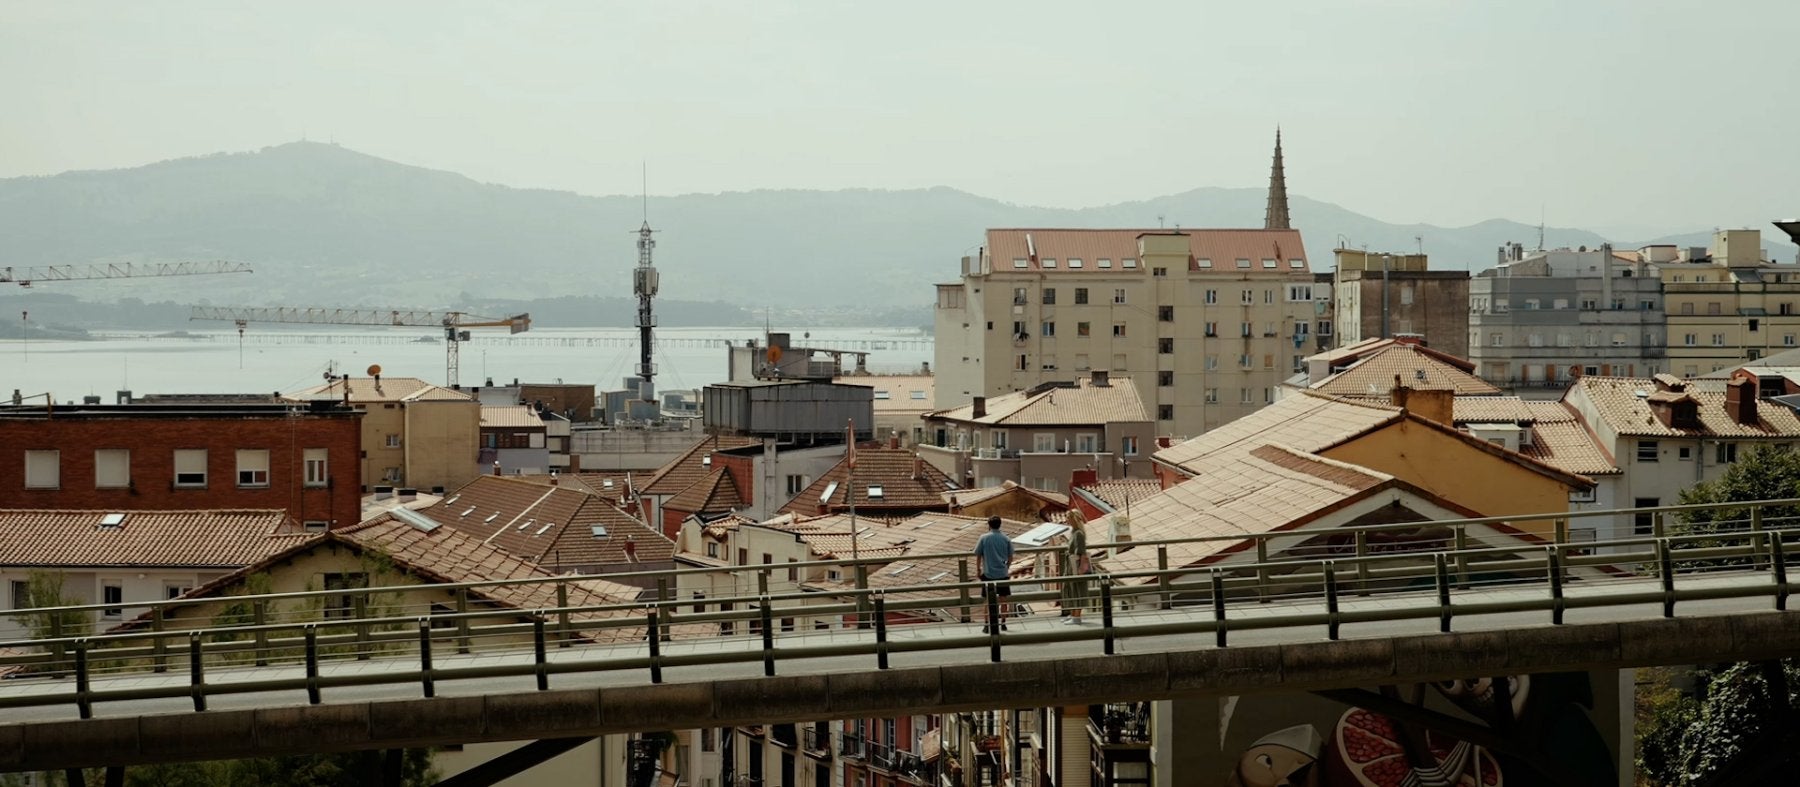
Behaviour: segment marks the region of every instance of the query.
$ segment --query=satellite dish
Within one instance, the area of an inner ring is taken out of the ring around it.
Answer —
[[[774,364],[778,364],[783,354],[783,349],[779,346],[771,344],[766,351],[766,357],[769,363]]]
[[[369,376],[372,377],[378,376],[382,371],[381,366],[377,364],[373,364],[368,367],[366,371]]]

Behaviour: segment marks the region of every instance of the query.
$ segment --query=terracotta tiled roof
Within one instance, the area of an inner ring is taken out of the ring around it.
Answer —
[[[1161,491],[1161,483],[1153,479],[1106,479],[1080,488],[1113,509],[1124,509],[1127,499],[1134,503]]]
[[[1521,448],[1521,453],[1565,471],[1589,476],[1613,474],[1621,472],[1607,450],[1601,447],[1585,425],[1571,417],[1566,420],[1554,421],[1537,421],[1531,428],[1531,443]]]
[[[603,566],[632,562],[659,563],[670,560],[675,548],[672,541],[603,498],[573,488],[545,485],[503,476],[479,476],[438,503],[421,511],[426,517],[524,560],[550,567]],[[628,538],[634,546],[635,559],[628,559],[624,550]],[[594,535],[596,527],[605,529],[603,537]]]
[[[1157,452],[1157,460],[1192,472],[1210,457],[1229,451],[1244,451],[1267,443],[1279,443],[1306,452],[1319,451],[1401,419],[1403,415],[1400,409],[1385,405],[1351,401],[1305,390],[1301,390],[1257,411],[1196,437]]]
[[[1361,341],[1308,356],[1305,361],[1324,361],[1333,366],[1346,364],[1359,357],[1384,348],[1398,344],[1396,340],[1389,338],[1369,338]]]
[[[710,474],[671,497],[663,505],[663,509],[691,513],[724,513],[747,505],[731,474],[724,468],[713,470]]]
[[[1059,260],[1055,271],[1068,274],[1067,259],[1081,258],[1085,266],[1071,273],[1117,273],[1123,270],[1122,260],[1139,258],[1139,237],[1143,235],[1187,235],[1191,257],[1212,260],[1211,273],[1236,277],[1241,274],[1234,261],[1240,258],[1250,260],[1252,273],[1306,273],[1306,256],[1300,232],[1288,229],[1048,229],[1009,228],[987,230],[987,248],[995,273],[1042,271],[1041,259],[1048,258]],[[1263,269],[1262,259],[1277,259],[1277,268]],[[1028,259],[1027,268],[1013,268],[1013,259]],[[1098,268],[1098,259],[1111,259],[1112,269]],[[1303,260],[1302,268],[1290,267],[1289,260]]]
[[[631,483],[642,483],[654,474],[654,469],[643,470],[564,473],[553,476],[542,474],[531,474],[512,476],[508,478],[549,486],[553,479],[557,484],[598,496],[618,504],[631,496]]]
[[[918,459],[910,449],[858,447],[856,453],[857,466],[854,470],[854,487],[848,482],[852,474],[846,457],[820,476],[777,511],[784,513],[816,514],[848,508],[853,494],[856,508],[882,512],[944,510],[948,507],[941,494],[957,486],[949,477],[929,463]],[[870,487],[879,487],[883,492],[879,499],[870,497]],[[824,497],[827,489],[831,492],[829,500]]]
[[[1697,401],[1702,429],[1679,429],[1666,426],[1652,412],[1649,398],[1659,392],[1654,380],[1642,378],[1583,376],[1572,387],[1564,401],[1583,395],[1613,431],[1622,436],[1679,437],[1800,438],[1800,419],[1792,409],[1763,401],[1758,402],[1756,424],[1740,424],[1732,420],[1725,409],[1726,394],[1721,391],[1696,390],[1691,385],[1684,393]]]
[[[1515,396],[1458,396],[1453,400],[1454,419],[1457,424],[1474,423],[1528,423],[1540,418],[1540,412],[1534,409],[1531,403]],[[1564,411],[1566,418],[1573,418]]]
[[[1234,456],[1231,460],[1207,465],[1203,473],[1152,496],[1133,501],[1129,522],[1133,541],[1264,533],[1295,526],[1394,481],[1391,476],[1354,465],[1319,457],[1288,446],[1266,444]],[[1168,545],[1169,566],[1190,566],[1239,542],[1223,540]],[[1131,549],[1103,561],[1109,571],[1122,572],[1156,569],[1158,560],[1156,549]],[[1089,523],[1090,532],[1107,533],[1112,518],[1124,515],[1116,512]]]
[[[644,494],[660,496],[674,495],[704,478],[713,470],[702,461],[709,454],[721,451],[761,444],[757,438],[723,435],[707,435],[700,438],[693,447],[658,470],[654,476],[640,488]]]
[[[1010,393],[986,399],[985,415],[978,418],[973,415],[973,404],[934,412],[926,417],[969,423],[1014,426],[1069,426],[1150,421],[1135,386],[1128,377],[1112,378],[1109,385],[1095,386],[1091,378],[1080,378],[1070,387],[1052,387]]]
[[[1441,353],[1432,353],[1412,344],[1396,344],[1365,355],[1343,370],[1311,385],[1312,389],[1328,394],[1344,396],[1386,395],[1394,388],[1396,376],[1409,388],[1428,390],[1452,390],[1458,395],[1497,395],[1501,392],[1495,386],[1440,358]]]
[[[989,530],[985,519],[942,514],[922,514],[894,524],[893,529],[914,534],[917,539],[904,554],[869,574],[869,587],[884,588],[957,582],[959,577],[959,559],[967,559],[971,578],[977,576],[979,570],[973,552],[976,541]],[[1003,519],[1001,531],[1013,539],[1042,523]],[[889,598],[902,598],[927,595],[943,595],[943,591],[892,594]],[[965,557],[915,558],[910,556],[945,553],[957,554]],[[972,591],[972,597],[979,599],[979,591]]]
[[[307,533],[295,533],[291,519],[282,510],[129,511],[121,512],[74,510],[0,510],[0,565],[25,567],[134,566],[233,568],[251,564],[294,543],[305,540]],[[118,519],[118,526],[102,526],[109,516]]]
[[[940,494],[943,499],[958,509],[982,503],[1009,494],[1019,494],[1037,498],[1053,505],[1066,507],[1069,503],[1068,495],[1053,491],[1030,489],[1007,479],[997,486],[974,489],[947,491]]]
[[[284,395],[284,399],[300,401],[316,399],[343,400],[347,386],[349,393],[349,400],[353,403],[380,402],[450,401],[474,401],[472,395],[431,384],[418,378],[390,377],[379,379],[363,377],[359,378],[344,378]]]
[[[533,408],[522,405],[483,405],[480,409],[480,426],[484,428],[545,428],[545,424]]]

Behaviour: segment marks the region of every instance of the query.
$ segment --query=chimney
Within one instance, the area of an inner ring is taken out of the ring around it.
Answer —
[[[972,399],[972,418],[978,418],[985,417],[987,413],[985,396],[974,396]]]
[[[1070,484],[1070,489],[1090,487],[1097,483],[1098,479],[1098,474],[1097,470],[1091,467],[1086,467],[1073,470],[1071,475]]]
[[[417,494],[417,489],[413,488],[401,488],[396,491],[396,495],[399,500],[403,502],[410,502],[416,500]]]
[[[1091,372],[1091,383],[1092,387],[1109,387],[1109,371],[1096,369]]]
[[[22,394],[20,389],[14,389],[12,396],[12,405],[21,405],[23,399]],[[123,400],[120,404],[126,403]]]
[[[633,536],[628,535],[623,548],[626,558],[628,562],[637,562],[635,541]]]
[[[1759,423],[1757,408],[1758,384],[1753,376],[1746,375],[1733,378],[1727,384],[1725,409],[1732,421],[1741,425],[1754,426]]]
[[[889,435],[888,448],[891,450],[897,450],[900,446],[900,437],[896,432]]]
[[[502,475],[502,470],[501,463],[496,459],[492,464],[492,475],[497,476]]]
[[[1396,374],[1394,387],[1391,394],[1391,401],[1393,405],[1421,418],[1449,427],[1454,426],[1454,407],[1455,391],[1447,389],[1415,389],[1405,386],[1402,382],[1400,376]]]
[[[393,497],[394,491],[394,487],[387,485],[378,485],[374,487],[374,500],[381,501]]]
[[[912,468],[911,479],[917,481],[923,477],[922,464],[922,460],[916,450],[912,456]]]

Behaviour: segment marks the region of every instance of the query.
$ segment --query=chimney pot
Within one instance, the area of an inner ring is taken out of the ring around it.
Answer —
[[[1093,387],[1107,387],[1110,385],[1109,376],[1109,371],[1096,369],[1091,372],[1091,383]]]
[[[976,396],[972,398],[972,418],[979,418],[985,417],[986,413],[986,403],[985,396]]]

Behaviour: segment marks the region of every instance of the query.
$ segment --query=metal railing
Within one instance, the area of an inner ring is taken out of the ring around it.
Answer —
[[[531,675],[541,691],[560,673],[648,670],[651,683],[662,683],[671,669],[760,662],[767,676],[783,661],[836,656],[870,657],[876,669],[889,669],[892,654],[982,648],[997,662],[1006,646],[1095,641],[1106,655],[1133,638],[1174,634],[1211,635],[1213,647],[1225,647],[1235,631],[1316,626],[1336,640],[1344,626],[1435,617],[1444,632],[1460,617],[1503,612],[1546,612],[1559,625],[1570,608],[1659,603],[1666,617],[1684,600],[1761,597],[1785,610],[1794,543],[1785,528],[1800,520],[1800,499],[1386,524],[1233,536],[1092,544],[1095,552],[1116,546],[1146,568],[1044,580],[1084,582],[1092,625],[976,635],[953,625],[973,620],[984,603],[965,554],[909,555],[907,561],[938,557],[959,560],[957,580],[870,588],[871,569],[894,558],[676,570],[611,576],[655,583],[652,600],[577,605],[568,601],[582,578],[573,576],[67,606],[0,613],[0,620],[26,624],[33,636],[0,643],[0,670],[18,673],[0,689],[0,709],[73,704],[83,719],[101,702],[187,697],[202,712],[212,696],[288,690],[318,705],[327,691],[367,685],[416,685],[429,698],[439,681]],[[1571,541],[1571,520],[1650,516],[1651,533],[1612,540]],[[849,568],[853,587],[770,591],[772,571]],[[704,599],[704,609],[670,591],[683,577],[727,574],[743,593]],[[770,621],[781,618],[845,621],[863,633],[849,641],[811,642],[811,625],[782,635]],[[556,604],[531,610],[497,604],[488,597],[498,588],[536,585]],[[747,632],[745,647],[668,651],[675,641],[717,640],[720,625]],[[1388,593],[1430,593],[1435,603],[1344,608],[1345,601]],[[143,611],[131,623],[107,632],[89,632],[93,616],[117,607]],[[610,642],[630,643],[596,658],[550,660],[553,650]],[[412,667],[372,671],[326,670],[334,662],[380,658]],[[1212,563],[1171,566],[1171,547],[1207,546]],[[1671,514],[1712,517],[1706,532],[1671,532]],[[452,649],[459,654],[509,654],[515,658],[443,664],[436,655]],[[1529,521],[1547,522],[1544,537],[1482,529]],[[1677,580],[1717,575],[1769,577],[1753,583],[1682,583]],[[1015,593],[1016,604],[1051,603],[1061,588]],[[840,754],[862,756],[868,742],[849,733],[840,737]],[[186,678],[95,684],[110,677],[184,673]],[[891,624],[905,616],[953,621],[951,628]],[[1524,598],[1483,599],[1483,590],[1530,588]],[[218,680],[218,670],[252,666],[279,668]],[[1132,613],[1183,607],[1187,615],[1141,617]],[[898,628],[933,636],[892,636]],[[1613,585],[1606,593],[1568,592]],[[1061,549],[1018,549],[1021,556]],[[989,596],[986,615],[1000,612]]]

